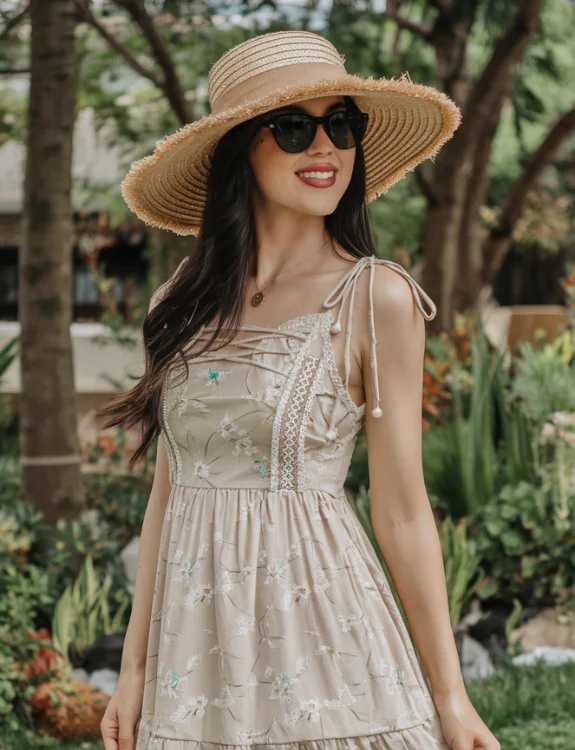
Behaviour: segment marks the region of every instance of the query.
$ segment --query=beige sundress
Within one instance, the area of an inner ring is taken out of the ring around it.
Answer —
[[[191,359],[188,379],[172,370],[164,385],[163,430],[169,456],[171,489],[163,527],[149,638],[143,707],[137,735],[137,750],[244,750],[248,748],[326,750],[381,748],[385,750],[448,750],[428,684],[377,556],[343,489],[356,438],[363,424],[366,405],[356,406],[336,366],[330,337],[340,334],[343,304],[363,270],[371,267],[371,287],[375,262],[397,270],[411,285],[419,310],[428,320],[436,314],[433,302],[400,265],[370,256],[356,262],[324,302],[324,311],[293,318],[274,328],[243,326],[241,336],[222,349]],[[349,347],[353,307],[350,303],[346,331],[346,372],[349,377]],[[373,309],[371,297],[372,372],[377,385]],[[374,408],[380,406],[376,388]],[[422,297],[432,310],[424,310]]]

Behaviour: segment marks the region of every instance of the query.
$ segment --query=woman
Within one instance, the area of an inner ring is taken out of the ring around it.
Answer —
[[[346,74],[341,56],[327,40],[310,32],[290,31],[260,35],[229,50],[209,71],[210,114],[160,142],[154,154],[134,164],[122,185],[128,205],[146,222],[182,234],[199,235],[194,248],[170,280],[155,293],[144,326],[146,372],[137,386],[104,409],[109,425],[142,423],[143,437],[133,463],[159,435],[156,472],[142,530],[138,574],[119,683],[101,724],[106,750],[184,750],[257,747],[318,750],[351,748],[497,750],[501,747],[475,711],[465,692],[450,624],[440,546],[423,480],[420,451],[424,321],[436,315],[433,302],[400,265],[377,259],[365,206],[421,161],[435,154],[459,124],[458,108],[439,91],[409,82],[364,79]],[[373,525],[405,609],[424,667],[419,662],[377,556],[345,496],[343,486],[357,434],[366,425]]]

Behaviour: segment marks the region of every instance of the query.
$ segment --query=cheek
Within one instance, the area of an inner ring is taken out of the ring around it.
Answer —
[[[261,191],[265,194],[276,194],[281,191],[285,191],[288,181],[294,179],[295,161],[293,156],[282,151],[273,140],[264,136],[257,136],[250,158],[250,162],[256,181]]]

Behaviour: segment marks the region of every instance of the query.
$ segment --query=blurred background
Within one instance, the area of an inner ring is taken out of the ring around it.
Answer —
[[[129,388],[143,372],[141,328],[152,292],[172,274],[195,240],[145,226],[126,207],[118,187],[131,162],[152,152],[158,139],[208,112],[207,77],[210,67],[227,49],[257,34],[291,28],[314,30],[331,40],[343,55],[348,72],[375,77],[409,75],[413,81],[438,86],[462,108],[463,124],[434,160],[426,161],[368,207],[380,254],[405,266],[438,305],[438,316],[427,324],[422,420],[425,481],[441,538],[452,624],[470,698],[505,750],[575,750],[575,330],[575,3],[571,0],[316,0],[224,2],[205,0],[0,0],[0,750],[51,747],[100,750],[99,722],[116,682],[133,589],[140,529],[152,482],[155,448],[132,474],[126,468],[139,433],[103,428],[94,410],[117,390]],[[346,484],[348,496],[388,573],[371,526],[365,440],[360,435]]]

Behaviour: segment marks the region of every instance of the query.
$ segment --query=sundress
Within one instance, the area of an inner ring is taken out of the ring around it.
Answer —
[[[428,682],[375,551],[343,489],[356,439],[365,419],[366,403],[357,406],[347,391],[353,304],[346,315],[346,378],[339,375],[331,339],[342,332],[342,306],[364,269],[370,269],[371,368],[377,384],[373,311],[374,264],[384,264],[400,273],[411,285],[419,311],[429,320],[436,314],[434,303],[400,264],[370,256],[356,261],[324,302],[322,312],[300,315],[273,328],[245,325],[232,343],[188,359],[189,373],[171,367],[164,384],[162,430],[168,452],[171,489],[163,524],[149,636],[142,712],[137,731],[137,750],[246,750],[251,747],[272,750],[331,750],[379,748],[387,750],[448,750]],[[379,395],[376,388],[372,407],[379,410]],[[196,336],[208,336],[208,327]]]

